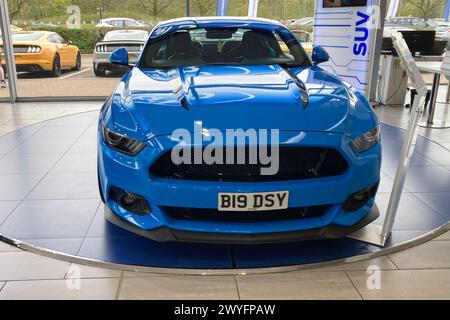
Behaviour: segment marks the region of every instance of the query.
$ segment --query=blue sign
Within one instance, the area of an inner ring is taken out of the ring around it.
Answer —
[[[218,16],[225,16],[227,12],[227,0],[218,0],[217,15]]]
[[[450,0],[447,0],[445,12],[444,17],[445,20],[448,21],[450,14]]]

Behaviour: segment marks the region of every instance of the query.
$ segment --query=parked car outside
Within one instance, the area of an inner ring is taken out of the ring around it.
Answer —
[[[136,27],[145,27],[146,25],[133,19],[127,18],[108,18],[104,19],[101,19],[97,25],[96,24],[97,27],[106,28],[115,28]]]
[[[79,70],[81,67],[81,56],[79,48],[70,41],[65,39],[60,35],[54,32],[44,31],[29,31],[27,32],[20,32],[12,34],[12,39],[14,51],[16,67],[17,71],[38,72],[46,72],[53,76],[58,77],[63,69]],[[5,65],[5,60],[2,56],[1,64]],[[0,39],[0,48],[3,44]]]
[[[95,47],[93,57],[93,68],[96,76],[105,76],[107,71],[123,70],[124,68],[112,64],[109,59],[112,52],[119,48],[125,48],[128,52],[130,63],[135,63],[137,60],[144,46],[148,36],[148,32],[141,30],[115,30],[107,33],[102,41],[98,42]]]

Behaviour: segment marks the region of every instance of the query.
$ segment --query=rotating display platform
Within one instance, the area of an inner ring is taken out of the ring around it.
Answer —
[[[226,245],[179,243],[159,243],[136,235],[119,228],[106,221],[104,217],[104,209],[99,198],[96,173],[97,121],[98,112],[89,112],[55,119],[20,129],[0,137],[0,239],[6,242],[30,251],[77,263],[130,270],[148,270],[168,272],[218,273],[237,272],[258,272],[275,268],[299,268],[339,261],[354,261],[392,252],[420,243],[447,230],[450,219],[450,151],[424,137],[419,137],[392,234],[384,248],[348,238],[333,240],[318,240],[279,244],[251,245]],[[382,124],[383,161],[381,185],[376,200],[382,216],[373,223],[381,225],[386,211],[404,136],[404,130],[387,124]]]

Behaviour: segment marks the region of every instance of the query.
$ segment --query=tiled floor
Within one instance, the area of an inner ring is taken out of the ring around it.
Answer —
[[[25,252],[0,242],[0,299],[214,299],[413,299],[450,299],[450,231],[438,238],[414,248],[372,260],[305,271],[264,275],[214,276],[177,276],[126,272],[81,266]],[[17,166],[2,166],[0,157],[0,171],[2,178],[20,181],[20,175],[27,175],[26,181],[43,178],[40,173],[52,166],[51,174],[46,177],[48,185],[52,185],[52,175],[67,174],[71,180],[93,169],[91,165],[78,159],[81,151],[91,154],[95,152],[89,146],[75,143],[71,149],[78,152],[64,154],[64,160],[53,166],[56,157],[61,155],[57,146],[51,145],[51,141],[41,142],[39,161],[25,165],[19,162],[21,153],[30,149],[16,150],[7,157],[17,157]],[[19,104],[14,107],[8,104],[0,104],[0,135],[30,124],[63,115],[98,109],[101,103],[49,103]],[[33,194],[38,195],[40,191],[26,185],[17,186],[11,183],[11,187],[0,191],[0,222],[5,221],[12,209],[27,211],[15,200],[27,192],[29,201],[33,201]],[[401,108],[382,107],[376,110],[381,120],[402,127],[407,126],[408,112]],[[440,130],[420,129],[421,133],[450,149],[450,129]],[[439,103],[435,118],[450,120],[450,108]],[[48,205],[56,205],[57,199],[66,198],[66,194],[56,191]],[[77,194],[77,199],[89,194],[92,186],[87,186]],[[442,160],[450,171],[450,154],[442,154]],[[97,206],[87,196],[82,205],[88,207]],[[425,193],[421,199],[432,206],[436,199],[429,199]],[[77,211],[77,205],[65,202],[66,209]],[[85,132],[90,138],[95,140],[95,132]],[[64,126],[64,119],[57,119],[55,123]],[[63,222],[59,227],[61,233],[66,233]],[[73,143],[73,139],[68,136],[63,138]],[[29,148],[36,148],[37,139]],[[53,128],[55,136],[61,132]],[[445,199],[440,199],[439,203],[445,205]],[[7,149],[7,141],[1,147]],[[418,165],[417,171],[423,169]],[[29,134],[35,133],[30,129]],[[67,246],[73,245],[68,241]]]

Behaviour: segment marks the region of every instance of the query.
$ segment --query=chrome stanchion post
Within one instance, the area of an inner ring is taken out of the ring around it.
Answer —
[[[413,104],[409,121],[395,178],[388,207],[380,236],[381,242],[384,245],[392,230],[402,193],[406,177],[408,167],[415,148],[418,134],[418,124],[423,114],[425,99],[427,92],[426,84],[417,67],[404,39],[400,33],[395,33],[392,35],[393,43],[402,61],[403,66],[408,73],[414,86],[417,91],[417,96]],[[438,77],[437,82],[440,81]]]
[[[9,15],[8,6],[7,0],[0,0],[0,29],[2,33],[3,50],[5,55],[6,66],[9,86],[10,98],[10,102],[15,103],[18,95],[17,92],[17,71],[16,73],[14,54],[11,36],[11,32]]]
[[[440,83],[440,79],[441,75],[439,74],[434,74],[433,83],[432,87],[433,87],[432,93],[429,105],[429,113],[428,117],[427,122],[428,125],[432,125],[433,123],[434,116],[439,87]]]
[[[408,74],[414,87],[417,91],[417,96],[411,107],[411,113],[409,121],[395,178],[387,211],[384,220],[382,227],[372,224],[370,224],[349,236],[350,238],[384,247],[386,241],[391,233],[401,197],[409,163],[414,151],[418,133],[418,123],[423,114],[426,94],[427,90],[426,84],[405,41],[400,33],[394,32],[392,36],[394,46],[401,60],[403,67]]]

